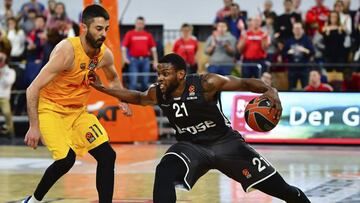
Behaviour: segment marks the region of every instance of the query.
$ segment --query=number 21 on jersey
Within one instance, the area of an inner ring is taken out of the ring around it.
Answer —
[[[173,106],[172,107],[175,111],[175,117],[181,117],[185,116],[183,115],[188,116],[188,113],[184,102],[182,102],[180,106],[178,103],[173,103]]]

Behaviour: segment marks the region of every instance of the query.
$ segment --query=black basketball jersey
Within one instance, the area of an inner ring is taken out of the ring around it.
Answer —
[[[156,92],[158,103],[164,114],[168,119],[170,124],[176,131],[176,139],[179,141],[206,142],[215,140],[225,135],[230,129],[230,123],[218,106],[220,102],[219,96],[216,101],[205,101],[203,93],[203,89],[201,83],[201,79],[198,74],[186,75],[186,83],[184,91],[181,96],[177,98],[165,99],[164,98],[159,86],[156,87]]]

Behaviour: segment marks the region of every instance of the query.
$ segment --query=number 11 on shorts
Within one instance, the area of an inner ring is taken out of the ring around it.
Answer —
[[[103,135],[102,131],[100,129],[97,125],[98,124],[95,124],[89,127],[92,131],[93,131],[97,138],[98,136],[99,138],[99,134],[102,135]]]

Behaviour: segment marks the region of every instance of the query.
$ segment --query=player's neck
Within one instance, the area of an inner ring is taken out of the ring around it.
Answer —
[[[83,49],[88,57],[91,58],[95,57],[99,52],[100,49],[98,48],[94,48],[89,44],[88,43],[86,40],[84,35],[81,35],[80,37],[81,45],[83,48]]]
[[[184,91],[185,87],[185,80],[186,79],[182,80],[177,88],[177,89],[174,90],[171,95],[173,99],[174,98],[181,97]]]

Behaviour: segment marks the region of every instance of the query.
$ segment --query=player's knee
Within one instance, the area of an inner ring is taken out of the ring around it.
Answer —
[[[116,158],[116,153],[110,146],[108,147],[104,150],[103,151],[101,158],[98,159],[98,161],[100,164],[104,164],[112,166],[114,165]]]
[[[55,161],[55,163],[54,163],[57,167],[60,170],[64,173],[68,172],[71,169],[75,162],[76,158],[76,156],[73,150],[70,149],[66,157],[62,159]]]
[[[169,165],[167,161],[162,160],[157,166],[156,169],[156,173],[159,174],[163,174],[167,173],[167,169],[169,168]]]

